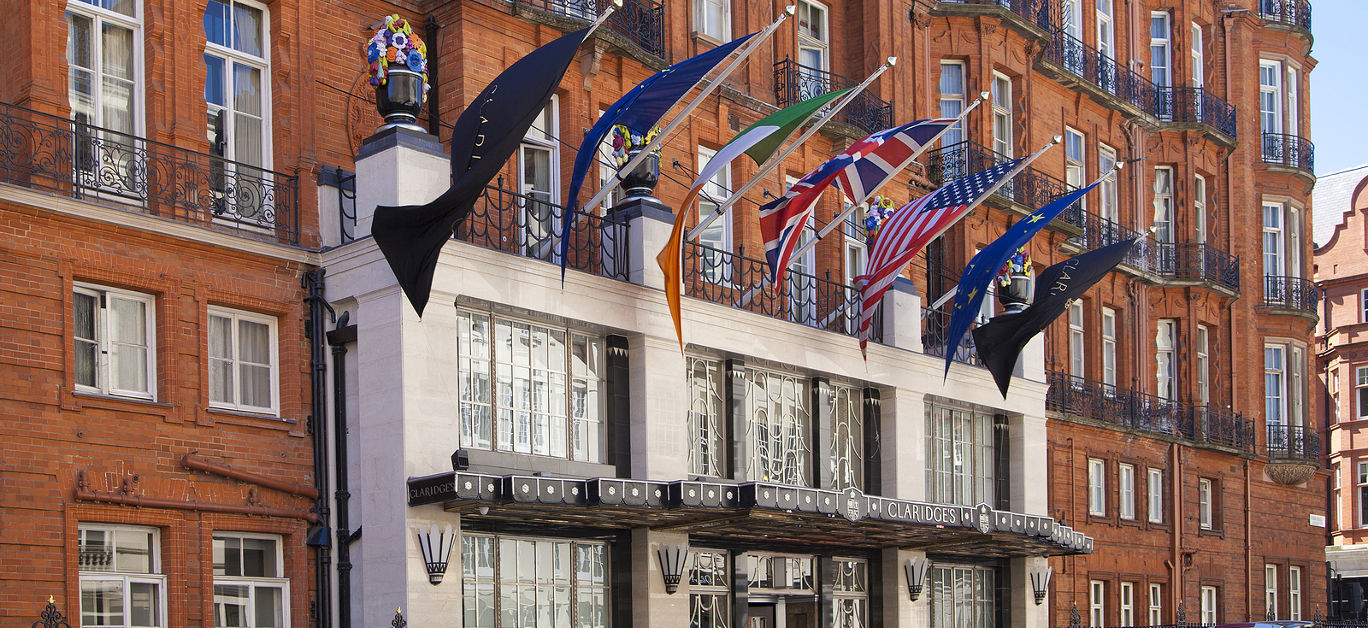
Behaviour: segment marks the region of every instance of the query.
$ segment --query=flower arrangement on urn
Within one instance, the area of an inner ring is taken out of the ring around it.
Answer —
[[[386,124],[380,128],[403,127],[426,132],[415,124],[419,111],[426,100],[429,89],[427,70],[427,46],[413,31],[410,22],[396,14],[386,17],[384,26],[377,31],[366,47],[366,56],[369,63],[370,84],[376,88],[376,105]]]
[[[1026,308],[1031,297],[1029,288],[1030,276],[1033,271],[1033,265],[1029,250],[1024,245],[1012,255],[999,272],[995,280],[998,287],[997,296],[1005,311],[1009,313],[1018,312]]]

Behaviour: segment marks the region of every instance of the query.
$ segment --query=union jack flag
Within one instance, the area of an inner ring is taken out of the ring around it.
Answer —
[[[1030,156],[1002,163],[956,180],[896,210],[879,229],[879,234],[872,247],[866,273],[855,278],[856,285],[860,289],[862,304],[859,325],[860,346],[863,353],[867,345],[875,309],[884,294],[900,274],[902,269],[933,239],[965,215],[999,182],[1011,175],[1016,167]]]
[[[878,132],[862,140],[857,146],[863,154],[861,158],[847,165],[838,176],[835,183],[853,204],[863,203],[894,176],[903,169],[930,143],[936,140],[945,129],[957,122],[958,118],[942,118],[916,121],[902,126]]]

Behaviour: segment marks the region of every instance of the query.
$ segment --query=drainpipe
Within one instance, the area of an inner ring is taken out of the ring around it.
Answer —
[[[336,534],[337,554],[338,628],[351,628],[351,618],[350,571],[352,566],[350,559],[350,545],[361,537],[360,529],[354,532],[349,530],[349,489],[348,478],[346,412],[346,371],[345,366],[346,344],[356,341],[357,327],[349,323],[349,312],[344,312],[338,319],[334,330],[327,333],[327,340],[332,352],[335,485]]]
[[[1245,514],[1244,518],[1245,534],[1245,558],[1246,568],[1245,572],[1247,581],[1252,580],[1253,572],[1252,524],[1251,503],[1252,494],[1251,479],[1251,469],[1249,459],[1243,460]],[[1247,618],[1252,620],[1257,617],[1253,611],[1253,591],[1252,586],[1245,586]]]
[[[327,431],[323,416],[326,405],[325,373],[327,368],[324,347],[324,328],[323,317],[325,310],[331,315],[333,311],[323,298],[323,268],[304,273],[302,283],[308,294],[304,299],[310,312],[306,330],[310,345],[310,370],[311,412],[308,423],[312,436],[315,487],[318,495],[314,509],[319,518],[318,527],[310,531],[308,542],[316,551],[316,599],[314,612],[317,628],[329,628],[331,615],[330,551],[326,532],[329,519],[329,508],[326,496],[327,466]]]
[[[1185,567],[1182,561],[1181,548],[1181,539],[1184,528],[1182,519],[1181,470],[1181,452],[1177,443],[1171,443],[1170,448],[1170,467],[1173,471],[1170,475],[1171,496],[1170,500],[1172,539],[1171,555],[1170,560],[1173,566],[1172,573],[1171,597],[1174,601],[1171,606],[1174,610],[1176,624],[1176,614],[1178,606],[1183,602],[1183,578]]]

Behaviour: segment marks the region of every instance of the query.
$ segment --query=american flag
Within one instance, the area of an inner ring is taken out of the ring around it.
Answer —
[[[894,176],[908,165],[928,144],[936,139],[942,131],[957,122],[958,118],[944,118],[918,121],[874,134],[862,141],[866,145],[858,147],[864,152],[863,157],[847,165],[838,176],[835,183],[852,203],[857,205],[865,201]]]
[[[875,310],[882,297],[907,264],[920,252],[925,245],[962,217],[980,201],[994,185],[1011,174],[1018,165],[1030,157],[1005,162],[956,180],[896,210],[879,229],[879,234],[872,247],[866,273],[854,279],[861,292],[862,307],[860,317],[859,336],[862,353],[866,347]]]

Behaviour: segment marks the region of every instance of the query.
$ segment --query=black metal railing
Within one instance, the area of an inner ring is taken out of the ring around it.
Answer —
[[[1299,311],[1316,314],[1319,297],[1319,291],[1314,282],[1300,277],[1264,275],[1263,279],[1264,283],[1264,306]]]
[[[939,0],[943,4],[960,4],[993,5],[1005,8],[1048,31],[1054,30],[1055,24],[1052,8],[1053,3],[1048,0]]]
[[[1321,456],[1319,434],[1313,427],[1300,425],[1268,425],[1266,451],[1269,458],[1280,460],[1295,460],[1315,463],[1318,467]]]
[[[924,354],[943,359],[946,354],[949,342],[948,334],[952,312],[947,305],[933,311],[926,307],[922,307],[921,336]],[[952,361],[978,366],[984,366],[975,349],[971,332],[976,325],[971,325],[970,332],[966,332],[955,349]]]
[[[1056,371],[1047,371],[1047,410],[1083,417],[1135,430],[1178,437],[1198,443],[1224,446],[1252,452],[1254,445],[1254,423],[1239,414],[1205,405],[1185,403]]]
[[[517,255],[559,263],[559,244],[564,208],[531,194],[518,194],[502,187],[503,180],[501,176],[496,185],[488,186],[471,211],[455,230],[454,239]],[[614,219],[576,211],[576,221],[571,229],[567,264],[568,268],[624,281],[629,280],[629,224]]]
[[[1209,91],[1199,87],[1167,87],[1157,86],[1156,91],[1156,114],[1162,121],[1184,123],[1199,123],[1209,125],[1233,139],[1237,137],[1237,123],[1235,107]]]
[[[655,0],[624,0],[622,7],[617,9],[607,20],[605,27],[620,34],[647,52],[661,59],[665,59],[664,38],[664,4]],[[612,0],[514,0],[516,4],[525,5],[548,13],[592,21],[612,4]]]
[[[1259,15],[1266,20],[1298,27],[1309,33],[1311,29],[1312,10],[1309,0],[1259,0]]]
[[[1208,244],[1200,243],[1171,243],[1155,242],[1158,264],[1156,275],[1178,279],[1207,281],[1235,291],[1239,290],[1239,259]]]
[[[802,65],[788,57],[774,65],[776,105],[783,107],[833,91],[856,86],[859,82],[827,71]],[[871,133],[892,127],[892,104],[862,90],[837,116],[837,120]]]
[[[685,242],[683,256],[685,295],[698,299],[749,311],[815,328],[853,336],[858,334],[861,301],[859,290],[853,286],[789,268],[783,289],[777,291],[774,285],[762,285],[769,272],[769,265],[764,261],[725,251],[701,243]],[[876,313],[871,329],[871,341],[882,342],[881,314]]]
[[[1068,240],[1068,242],[1087,251],[1096,250],[1123,240],[1132,239],[1140,235],[1140,233],[1117,222],[1091,212],[1081,212],[1081,217],[1077,219],[1082,225],[1083,233]],[[1147,270],[1149,266],[1149,257],[1144,240],[1130,250],[1122,263],[1141,270]]]
[[[1045,58],[1075,75],[1143,111],[1154,115],[1157,111],[1157,91],[1153,82],[1063,31],[1056,31],[1045,52]]]
[[[943,184],[971,173],[981,171],[1010,159],[974,142],[964,141],[933,150],[929,155],[928,171],[932,181]],[[997,190],[995,194],[1025,206],[1033,211],[1074,189],[1068,183],[1033,168],[1027,167],[1015,176],[1012,181]],[[1063,221],[1081,228],[1079,212],[1071,208],[1060,215]]]
[[[109,201],[121,207],[132,207],[143,213],[210,228],[234,230],[240,234],[292,244],[298,243],[298,177],[87,124],[82,120],[72,120],[0,102],[0,181],[80,198]]]
[[[1313,172],[1314,168],[1314,146],[1312,142],[1305,138],[1293,135],[1270,133],[1264,133],[1262,137],[1262,163],[1276,164]]]

